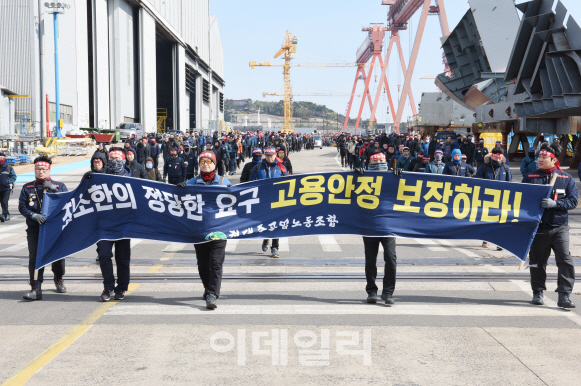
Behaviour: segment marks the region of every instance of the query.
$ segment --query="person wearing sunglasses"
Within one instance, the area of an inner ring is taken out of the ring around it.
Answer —
[[[42,214],[45,193],[50,193],[67,192],[68,190],[65,184],[52,180],[50,176],[52,161],[47,157],[41,156],[34,159],[34,164],[35,180],[24,184],[19,199],[19,211],[26,219],[27,231],[27,238],[29,254],[29,270],[31,291],[23,296],[24,300],[31,301],[42,300],[42,287],[44,268],[40,268],[35,276],[35,270],[38,240],[39,236],[40,228],[45,223],[46,219]],[[65,259],[63,259],[52,263],[52,271],[54,274],[54,282],[58,293],[65,293],[67,290],[64,284],[63,277],[65,273]]]
[[[225,258],[225,250],[227,242],[225,235],[221,234],[212,238],[207,238],[206,242],[194,244],[197,259],[198,271],[204,287],[204,293],[203,298],[206,302],[206,308],[211,309],[217,308],[216,301],[220,294],[223,269],[223,265]],[[187,185],[218,186],[231,187],[230,181],[216,172],[216,165],[217,161],[215,152],[206,151],[201,153],[198,161],[200,169],[200,174],[186,183],[177,184],[183,187]]]

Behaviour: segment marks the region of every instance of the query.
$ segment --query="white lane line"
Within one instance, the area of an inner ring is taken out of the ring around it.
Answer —
[[[15,225],[4,227],[0,227],[0,230],[3,232],[5,232],[20,228],[25,226],[26,224],[24,221],[23,223]]]
[[[131,247],[133,247],[139,244],[145,240],[141,239],[131,239]]]
[[[566,317],[575,323],[581,326],[581,316],[573,311],[569,311],[562,309],[558,307],[556,302],[549,298],[545,296],[544,301],[545,306],[536,306],[530,305],[532,307],[544,310],[546,312],[550,310],[559,313],[557,314]],[[524,292],[530,295],[532,300],[532,291],[530,283],[525,281],[517,280],[511,280],[511,282],[521,289]]]
[[[453,245],[450,241],[446,240],[439,240],[440,244],[448,246],[452,246]]]
[[[468,250],[461,248],[455,247],[454,249],[464,254],[469,257],[480,257],[480,256]]]
[[[15,252],[28,247],[28,245],[27,241],[25,241],[7,248],[0,250],[0,252]]]
[[[434,240],[426,239],[414,239],[417,243],[422,245],[427,248],[431,251],[438,252],[444,252],[448,251],[448,249],[444,247],[440,247]]]
[[[18,235],[14,233],[3,233],[1,234],[0,235],[0,240],[11,237],[16,236]]]
[[[342,250],[340,246],[333,235],[319,235],[318,238],[321,245],[323,249],[323,251],[328,252],[341,252]]]
[[[105,315],[112,316],[151,315],[204,315],[210,317],[214,315],[363,315],[411,315],[434,316],[471,316],[494,317],[559,316],[563,314],[561,310],[542,307],[523,306],[487,305],[465,304],[399,304],[393,307],[387,307],[383,305],[371,306],[365,304],[349,305],[255,305],[224,305],[213,311],[209,312],[200,303],[194,306],[176,305],[165,305],[143,304],[139,305],[127,304],[120,304],[110,309]]]
[[[335,158],[336,161],[339,166],[344,170],[349,170],[346,168],[342,167],[341,163],[339,159],[339,154],[337,154]]]
[[[239,240],[237,239],[229,239],[228,241],[227,239],[227,244],[225,250],[227,252],[234,252],[239,242]]]
[[[289,238],[280,238],[279,241],[279,252],[289,252]]]
[[[188,244],[180,243],[171,243],[162,250],[162,252],[176,252],[181,250]]]

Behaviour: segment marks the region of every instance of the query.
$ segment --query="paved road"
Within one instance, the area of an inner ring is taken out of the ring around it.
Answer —
[[[398,280],[393,307],[365,304],[363,247],[360,236],[281,238],[280,259],[274,260],[261,252],[260,241],[229,241],[222,294],[217,311],[205,311],[201,283],[196,278],[194,246],[133,239],[131,292],[123,302],[102,303],[97,300],[102,290],[94,247],[67,258],[67,294],[55,294],[48,272],[43,302],[26,303],[20,300],[26,288],[27,247],[24,220],[18,215],[0,227],[0,383],[11,379],[14,384],[160,384],[347,384],[376,383],[387,384],[467,384],[572,385],[581,375],[581,323],[580,310],[566,311],[556,308],[556,268],[552,262],[546,307],[530,306],[530,288],[527,282],[528,271],[518,272],[518,261],[503,251],[482,248],[480,240],[462,241],[398,239]],[[334,148],[291,154],[295,173],[341,170]],[[572,251],[578,266],[581,252],[581,209],[571,215]],[[74,189],[87,167],[64,169],[53,178]],[[11,212],[17,213],[15,196],[11,201]],[[581,306],[580,293],[571,298]],[[229,178],[237,184],[238,175]]]

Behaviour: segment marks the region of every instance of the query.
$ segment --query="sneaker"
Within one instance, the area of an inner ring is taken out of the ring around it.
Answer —
[[[377,301],[377,292],[375,291],[371,292],[369,292],[368,295],[366,302],[370,304],[375,304]]]
[[[482,247],[487,248],[488,247],[488,243],[487,242],[483,242],[482,245]]]
[[[279,258],[279,256],[278,252],[276,248],[271,248],[271,257],[274,258]]]
[[[208,293],[206,289],[204,289],[204,294],[203,292],[202,300],[206,300],[206,297]]]
[[[5,218],[4,215],[0,215],[0,222],[5,222]]]
[[[208,293],[206,297],[206,308],[209,309],[216,309],[217,307],[216,301],[217,299],[216,295],[212,294],[213,293]]]
[[[543,291],[534,291],[533,294],[532,304],[537,305],[544,305],[543,296]]]
[[[55,278],[54,281],[56,288],[57,293],[66,293],[67,291],[67,289],[65,285],[64,286],[64,281],[61,276],[60,278]]]
[[[123,300],[125,297],[125,292],[127,291],[118,291],[120,292],[115,292],[115,294],[114,299],[117,300]]]
[[[11,219],[9,214],[8,213],[5,217],[5,221],[10,221],[10,219]]]
[[[563,308],[576,308],[575,304],[571,301],[568,293],[560,292],[559,291],[559,296],[557,306]]]
[[[393,295],[389,293],[382,293],[381,298],[383,300],[384,300],[386,305],[393,305],[395,302]]]
[[[104,290],[100,297],[100,299],[104,302],[106,302],[110,300],[111,298],[111,290]]]
[[[263,252],[267,252],[268,250],[268,244],[269,246],[268,240],[264,240],[266,241],[263,241],[262,246],[262,250]]]

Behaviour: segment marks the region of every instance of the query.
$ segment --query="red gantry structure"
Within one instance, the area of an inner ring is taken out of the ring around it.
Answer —
[[[362,45],[357,51],[356,58],[356,63],[366,63],[371,59],[371,65],[366,76],[364,67],[358,67],[343,129],[347,130],[348,121],[358,80],[361,79],[365,80],[365,88],[356,123],[355,129],[358,129],[366,99],[368,99],[371,111],[370,124],[375,121],[375,117],[383,85],[389,100],[391,115],[395,111],[392,98],[387,79],[387,70],[394,42],[398,51],[402,72],[405,79],[398,105],[397,113],[394,117],[394,129],[398,132],[406,101],[409,96],[413,114],[417,116],[417,112],[411,89],[411,82],[428,15],[438,15],[443,37],[447,37],[450,33],[443,0],[383,0],[381,4],[389,6],[387,28],[382,24],[372,24],[368,27],[361,29],[369,33]],[[408,22],[416,12],[421,9],[421,15],[408,67],[407,69],[398,31],[408,30]],[[369,95],[369,85],[376,59],[378,60],[382,73],[373,104]],[[381,58],[384,36],[389,30],[390,39],[385,61]],[[444,55],[445,73],[451,74]]]

